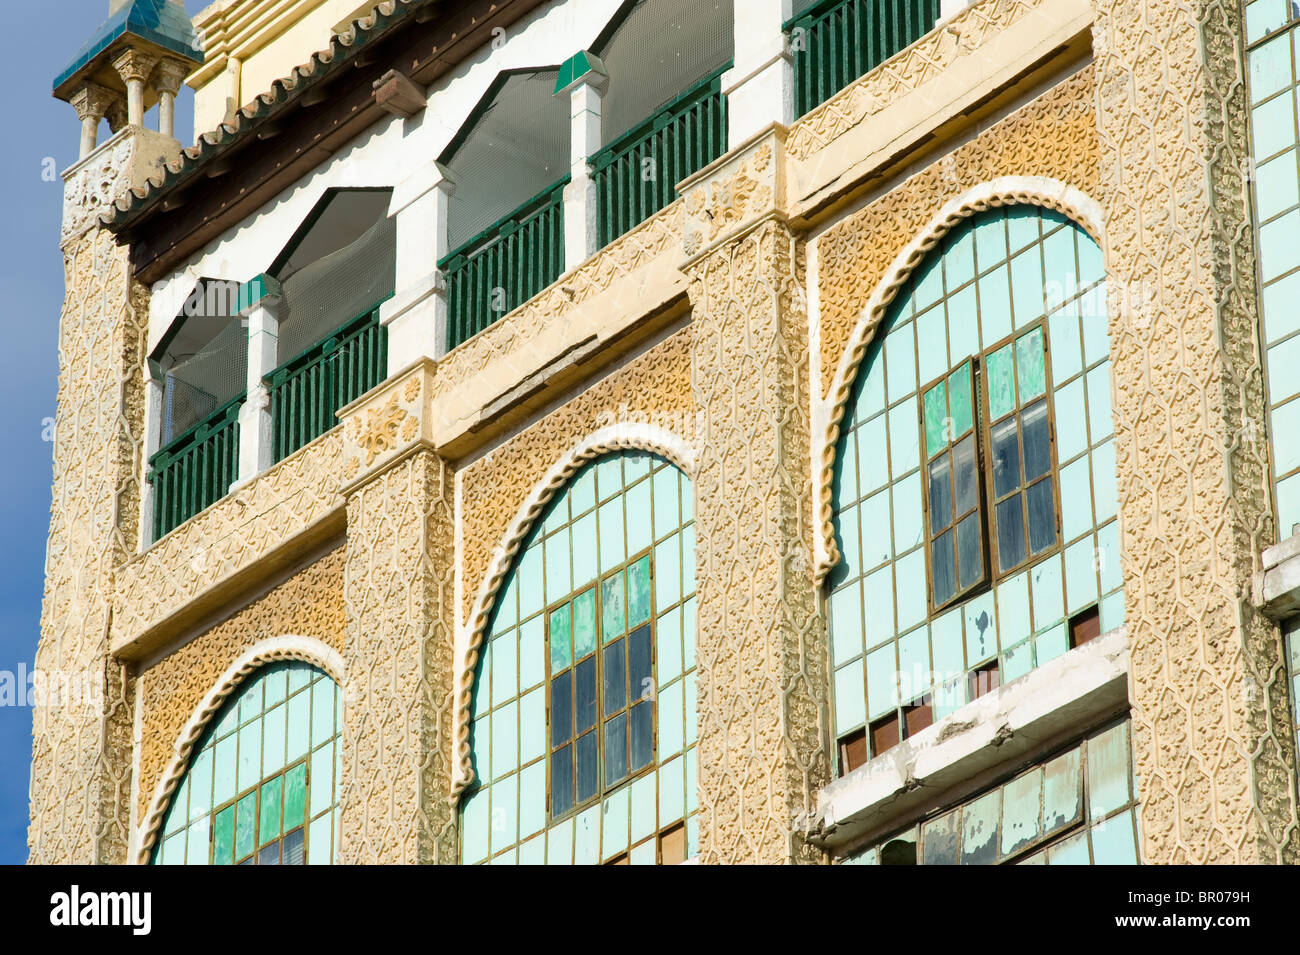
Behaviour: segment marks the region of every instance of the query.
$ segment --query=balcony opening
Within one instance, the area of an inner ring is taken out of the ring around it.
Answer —
[[[568,100],[554,96],[558,68],[502,73],[487,92],[462,129],[439,158],[456,184],[448,206],[447,248],[453,250],[438,263],[446,281],[448,310],[448,349],[453,348],[484,329],[555,281],[564,270],[563,186],[568,182],[570,125]]]
[[[592,49],[606,64],[610,79],[602,104],[602,149],[590,159],[597,191],[599,243],[605,246],[676,199],[676,185],[727,152],[727,110],[720,79],[734,59],[733,0],[640,0],[626,4]]]
[[[268,272],[281,283],[282,297],[278,312],[278,367],[266,377],[273,420],[274,460],[279,461],[335,426],[337,411],[382,382],[387,374],[387,344],[385,330],[379,323],[379,306],[395,292],[396,223],[388,217],[391,189],[340,189],[327,193]]]
[[[162,386],[157,424],[158,450],[149,460],[148,480],[153,487],[152,533],[155,541],[226,494],[238,473],[238,412],[245,395],[247,368],[247,329],[236,313],[238,284],[205,278],[198,283],[149,360],[151,375]]]
[[[822,0],[818,2],[798,1],[795,5],[795,14],[786,26],[795,72],[795,115],[803,116],[877,66],[918,40],[932,29],[939,19],[940,0]]]

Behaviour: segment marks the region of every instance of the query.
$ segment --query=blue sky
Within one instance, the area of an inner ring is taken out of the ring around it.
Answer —
[[[0,443],[6,460],[0,478],[0,671],[16,673],[20,664],[32,667],[38,638],[46,535],[49,521],[52,445],[43,439],[43,420],[54,416],[57,384],[57,332],[64,282],[58,241],[63,180],[47,181],[43,175],[51,158],[59,172],[76,160],[80,126],[71,107],[51,97],[51,82],[108,13],[108,0],[59,0],[36,8],[46,22],[28,22],[0,65],[9,108],[5,141],[0,151],[0,180],[5,186],[6,227],[0,230],[0,295],[3,302],[4,344],[1,357],[0,406],[11,410],[0,417]],[[30,709],[0,705],[0,864],[25,861],[32,715]],[[178,109],[177,129],[188,146],[192,129],[192,100],[187,91]],[[206,5],[207,0],[186,0],[191,15]]]

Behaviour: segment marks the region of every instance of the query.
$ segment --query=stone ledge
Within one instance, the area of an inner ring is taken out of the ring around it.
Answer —
[[[944,792],[1027,755],[1072,729],[1084,729],[1087,724],[1123,707],[1127,700],[1129,645],[1127,633],[1122,627],[1090,642],[973,701],[917,735],[830,784],[820,791],[813,825],[821,843],[832,852],[843,851],[867,835],[937,803]]]
[[[1292,536],[1264,550],[1261,556],[1262,570],[1257,577],[1257,603],[1267,616],[1280,621],[1300,613],[1300,533]]]

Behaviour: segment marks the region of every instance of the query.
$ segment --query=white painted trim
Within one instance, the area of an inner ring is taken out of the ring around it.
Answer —
[[[982,183],[947,202],[922,230],[897,255],[861,313],[851,333],[826,396],[813,402],[811,428],[813,443],[812,477],[820,526],[814,537],[815,579],[819,585],[841,558],[834,541],[832,483],[840,426],[857,373],[885,310],[919,265],[946,234],[969,217],[992,208],[1018,204],[1030,204],[1057,211],[1074,219],[1098,242],[1106,256],[1102,208],[1096,200],[1075,187],[1052,178],[1040,176],[1006,176]]]
[[[496,595],[512,568],[523,541],[544,509],[584,464],[609,453],[626,450],[651,452],[665,457],[692,479],[695,473],[696,449],[677,435],[651,424],[627,422],[601,428],[580,441],[553,465],[533,488],[515,515],[493,553],[468,620],[457,628],[455,655],[456,706],[453,716],[453,737],[458,748],[453,763],[451,797],[455,802],[474,780],[469,739],[474,672]]]
[[[264,640],[247,650],[236,659],[206,693],[183,727],[174,745],[172,758],[155,786],[149,809],[139,830],[133,836],[136,864],[146,864],[173,795],[184,777],[194,746],[221,707],[253,672],[270,663],[293,660],[309,663],[322,669],[341,687],[346,684],[344,660],[339,652],[316,638],[294,635],[286,635]]]

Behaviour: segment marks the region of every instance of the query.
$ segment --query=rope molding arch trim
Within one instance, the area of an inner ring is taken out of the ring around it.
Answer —
[[[173,754],[162,777],[157,784],[142,826],[143,833],[136,856],[136,864],[147,864],[172,798],[187,770],[194,747],[216,714],[252,673],[269,664],[290,661],[304,662],[322,669],[341,687],[345,685],[345,669],[342,656],[338,651],[315,638],[293,635],[265,639],[247,650],[236,659],[206,693],[181,730],[173,749]]]
[[[661,455],[693,479],[695,467],[695,450],[690,444],[671,432],[650,424],[626,423],[599,429],[580,441],[552,466],[531,491],[508,526],[501,542],[495,548],[468,622],[468,641],[459,661],[454,718],[456,751],[450,796],[455,805],[475,779],[469,742],[474,676],[490,616],[502,584],[511,571],[523,541],[544,509],[584,465],[603,455],[620,451],[640,451]]]
[[[813,476],[818,495],[819,532],[816,536],[814,585],[820,587],[841,558],[835,539],[833,516],[833,477],[840,427],[861,365],[886,310],[923,260],[947,234],[968,218],[990,209],[1014,205],[1032,205],[1064,214],[1080,225],[1101,248],[1106,259],[1101,205],[1081,190],[1054,178],[1039,176],[1007,176],[987,181],[948,201],[921,231],[897,255],[864,308],[851,333],[827,395],[814,407],[814,433],[820,432],[820,441],[814,445]]]

